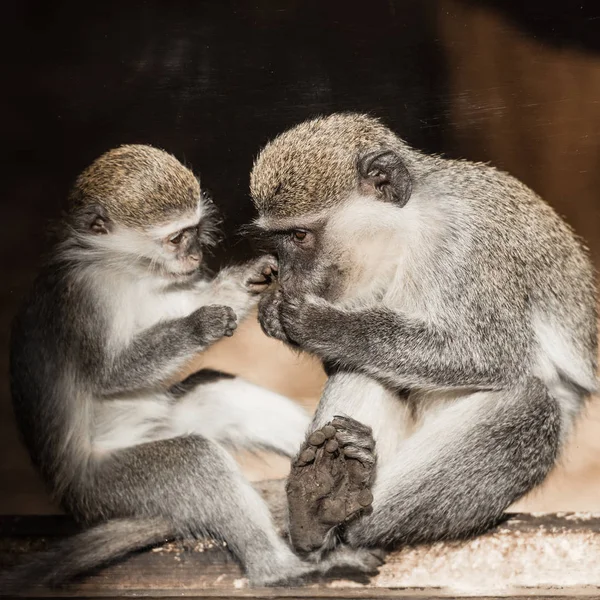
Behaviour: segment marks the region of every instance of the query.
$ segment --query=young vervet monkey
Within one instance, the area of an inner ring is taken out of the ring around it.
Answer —
[[[366,553],[339,553],[326,566],[303,563],[277,534],[265,503],[240,473],[227,447],[266,448],[289,457],[299,447],[308,423],[308,416],[292,401],[234,377],[205,370],[170,388],[170,382],[194,355],[234,331],[268,285],[276,264],[269,255],[242,266],[222,269],[213,280],[204,273],[203,251],[211,244],[215,210],[193,173],[166,152],[147,146],[131,145],[112,150],[100,157],[76,180],[58,243],[13,326],[10,365],[12,394],[18,423],[33,460],[54,495],[77,520],[93,527],[23,569],[36,581],[52,585],[139,548],[179,536],[213,535],[223,540],[241,562],[252,584],[284,582],[341,565],[368,571],[374,569],[376,558]]]
[[[259,212],[258,227],[275,241],[281,289],[268,292],[260,302],[259,318],[266,333],[318,355],[331,375],[288,483],[292,543],[306,553],[328,547],[338,536],[354,547],[426,542],[474,534],[494,525],[511,503],[540,483],[554,465],[584,400],[596,388],[596,300],[592,268],[585,249],[573,232],[541,198],[514,178],[487,165],[426,155],[410,147],[376,119],[357,114],[336,114],[300,124],[271,141],[257,157],[251,176],[251,193]],[[331,475],[327,490],[319,492],[317,484],[323,473]]]

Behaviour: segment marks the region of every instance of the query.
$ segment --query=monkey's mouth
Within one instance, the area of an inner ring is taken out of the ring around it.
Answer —
[[[192,278],[198,275],[201,272],[200,265],[189,270],[185,271],[173,270],[165,266],[162,266],[154,270],[156,273],[166,278],[173,280],[177,280],[184,281]]]
[[[201,270],[197,267],[191,270],[185,271],[172,272],[174,271],[167,272],[171,277],[177,279],[187,279],[192,278],[197,275]]]

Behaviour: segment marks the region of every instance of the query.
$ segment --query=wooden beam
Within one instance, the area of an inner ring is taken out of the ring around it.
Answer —
[[[519,597],[533,595],[544,597],[600,596],[600,515],[562,513],[550,515],[514,515],[492,532],[471,540],[459,542],[442,542],[428,546],[406,548],[390,553],[379,574],[370,580],[333,579],[311,583],[302,587],[258,589],[249,588],[246,580],[222,543],[211,540],[187,540],[165,544],[130,557],[60,591],[34,590],[27,597],[76,597],[80,598],[173,597],[204,598],[225,597],[310,598],[441,597]],[[17,563],[61,538],[78,530],[68,517],[60,516],[38,517],[0,517],[0,565],[5,566]],[[279,527],[283,525],[285,503],[282,482],[261,482],[259,487],[271,506]]]

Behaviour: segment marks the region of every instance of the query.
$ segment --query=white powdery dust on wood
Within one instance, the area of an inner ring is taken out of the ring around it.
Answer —
[[[539,593],[540,589],[555,590],[559,589],[574,592],[578,589],[600,588],[600,534],[596,531],[550,531],[543,527],[534,530],[522,532],[500,527],[496,532],[465,542],[441,542],[425,547],[406,549],[389,554],[386,564],[381,567],[379,575],[371,580],[370,586],[380,588],[427,588],[450,594],[486,595],[515,593],[533,588]],[[360,587],[360,585],[349,581],[331,582],[332,587]]]

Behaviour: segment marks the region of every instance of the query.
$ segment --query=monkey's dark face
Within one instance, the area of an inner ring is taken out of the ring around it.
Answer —
[[[279,278],[283,289],[291,294],[311,293],[331,301],[336,301],[383,293],[401,256],[398,248],[402,246],[399,239],[411,227],[412,211],[407,204],[411,194],[411,178],[400,156],[394,150],[382,148],[359,155],[356,159],[348,192],[339,197],[334,205],[321,208],[317,213],[306,209],[304,214],[294,214],[302,206],[319,206],[318,198],[308,202],[305,188],[300,180],[293,186],[277,185],[270,203],[263,197],[263,202],[257,204],[261,214],[258,223],[275,242],[275,249],[279,262]],[[289,168],[290,172],[298,172],[294,162]],[[259,164],[255,169],[256,178],[261,176]],[[328,189],[328,182],[324,179],[321,183],[323,189]],[[310,172],[302,172],[305,177],[315,179]],[[271,179],[277,176],[270,172]]]
[[[343,204],[320,214],[288,219],[284,222],[262,217],[259,221],[259,225],[270,241],[270,250],[277,255],[279,267],[278,278],[284,292],[294,295],[314,294],[331,302],[348,300],[383,292],[389,283],[402,255],[399,249],[412,219],[411,207],[402,208],[390,203],[381,201],[372,195],[366,196],[358,191],[346,199]]]
[[[411,151],[398,137],[376,120],[364,115],[348,114],[336,114],[303,123],[283,133],[265,147],[256,159],[251,175],[251,194],[259,213],[258,226],[275,238],[281,285],[292,293],[312,293],[330,300],[345,300],[365,294],[381,293],[381,289],[399,259],[398,236],[411,227],[411,210],[409,200],[412,193],[412,177],[406,162]]]
[[[326,236],[327,222],[318,220],[307,223],[300,222],[297,226],[283,229],[267,230],[263,232],[269,240],[272,251],[277,255],[279,264],[278,279],[283,289],[289,294],[310,293],[333,300],[340,294],[343,279],[339,264],[333,253],[327,251],[327,243]]]
[[[201,221],[191,226],[180,229],[165,238],[161,241],[163,256],[161,263],[164,270],[173,275],[185,277],[194,275],[202,263],[204,246],[203,239],[204,229],[206,226],[206,221]]]

